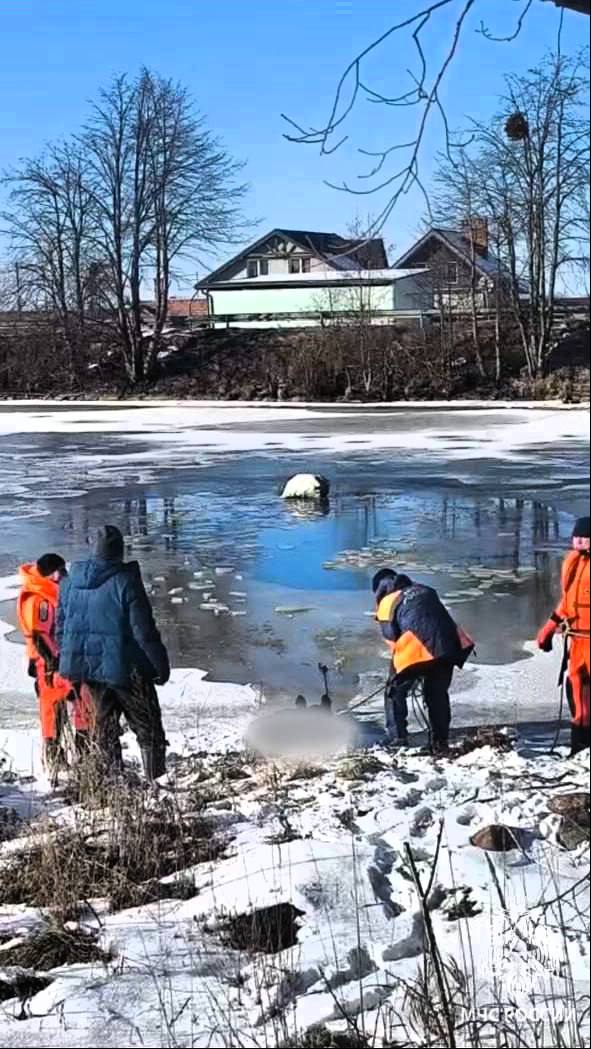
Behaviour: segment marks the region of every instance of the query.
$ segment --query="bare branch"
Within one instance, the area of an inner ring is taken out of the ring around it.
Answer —
[[[524,26],[527,17],[536,0],[526,0],[525,6],[520,15],[516,28],[511,34],[504,36],[495,36],[486,26],[484,22],[481,23],[481,27],[479,31],[486,39],[492,42],[503,43],[509,43],[515,41],[520,35]]]
[[[328,122],[322,131],[312,133],[313,138],[301,129],[300,137],[285,136],[289,141],[301,143],[319,142],[322,154],[327,152],[329,139],[346,120],[354,108],[362,86],[361,67],[364,60],[395,34],[417,23],[423,28],[437,11],[450,5],[455,0],[438,0],[416,14],[391,27],[362,51],[348,66],[340,79]],[[353,82],[350,99],[340,111],[346,88],[352,78]],[[294,127],[294,122],[284,115],[285,120]]]

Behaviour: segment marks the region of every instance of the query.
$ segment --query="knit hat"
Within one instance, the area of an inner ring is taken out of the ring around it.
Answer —
[[[587,516],[579,519],[576,524],[573,533],[573,538],[591,539],[591,517]]]
[[[110,525],[106,525],[98,530],[96,537],[95,548],[95,555],[99,560],[114,561],[123,561],[125,550],[123,535],[117,527]]]

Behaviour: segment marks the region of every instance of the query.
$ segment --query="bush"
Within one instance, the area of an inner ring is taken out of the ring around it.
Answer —
[[[0,963],[3,968],[13,968],[37,971],[48,971],[68,965],[98,962],[105,964],[113,960],[113,956],[100,948],[97,943],[97,935],[74,929],[70,930],[57,923],[51,923],[47,927],[7,949],[0,952]]]
[[[19,852],[18,856],[8,861],[0,887],[0,905],[21,905],[36,906],[59,916],[62,922],[78,918],[83,902],[97,897],[107,898],[113,911],[144,905],[165,898],[187,898],[194,894],[194,887],[186,877],[174,885],[161,886],[161,880],[215,858],[222,850],[210,824],[197,815],[183,815],[172,800],[159,798],[157,802],[146,793],[117,784],[111,787],[110,802],[102,812],[79,813],[77,826],[73,831],[49,828],[41,838]]]

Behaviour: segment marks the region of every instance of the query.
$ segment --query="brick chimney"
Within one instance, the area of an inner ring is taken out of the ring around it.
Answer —
[[[477,254],[483,258],[487,258],[489,254],[490,235],[489,234],[489,222],[486,217],[474,216],[465,221],[463,229],[463,234],[465,238],[472,246],[473,242]]]

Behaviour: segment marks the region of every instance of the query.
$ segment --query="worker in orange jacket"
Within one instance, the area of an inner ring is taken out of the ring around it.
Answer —
[[[376,617],[385,640],[392,653],[392,668],[386,691],[386,726],[391,739],[402,746],[408,745],[408,701],[417,685],[421,686],[429,716],[433,750],[444,754],[448,748],[452,716],[449,692],[456,667],[462,668],[474,650],[475,643],[454,620],[433,588],[413,582],[409,577],[390,569],[382,569],[373,579],[373,590],[376,601]]]
[[[22,585],[17,606],[19,624],[26,643],[30,677],[35,678],[35,687],[39,701],[44,760],[48,772],[55,778],[63,761],[63,732],[68,715],[68,700],[73,703],[73,724],[77,734],[83,736],[90,728],[87,704],[76,697],[71,683],[58,674],[59,651],[55,636],[56,620],[60,583],[67,573],[64,559],[58,555],[49,553],[42,556],[36,563],[23,565],[19,570]]]
[[[565,658],[568,662],[567,692],[572,716],[572,752],[573,756],[591,747],[591,658],[590,649],[591,585],[591,517],[584,517],[577,522],[573,534],[573,549],[567,556],[562,569],[562,595],[560,603],[538,635],[538,645],[542,651],[551,652],[556,632],[563,631],[566,645]]]

